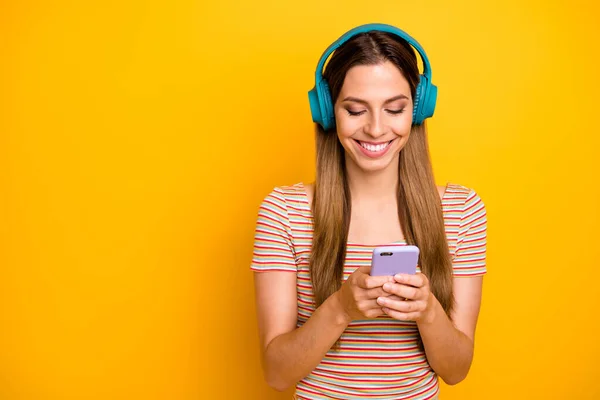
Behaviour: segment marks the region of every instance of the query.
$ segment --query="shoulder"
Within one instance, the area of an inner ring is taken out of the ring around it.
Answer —
[[[438,186],[438,189],[440,192],[444,203],[457,205],[458,204],[464,204],[474,200],[482,201],[477,192],[472,188],[455,183],[449,183],[445,186]]]
[[[290,185],[274,187],[263,199],[261,208],[273,206],[282,210],[285,211],[289,205],[301,203],[305,200],[305,194],[302,182]]]
[[[455,183],[448,183],[442,198],[442,208],[445,216],[451,219],[456,219],[461,221],[461,223],[467,223],[474,217],[485,217],[486,211],[484,202],[476,191],[472,188]]]
[[[456,219],[461,221],[461,226],[470,224],[475,220],[486,220],[486,210],[484,202],[476,191],[472,188],[454,183],[449,183],[446,188],[442,201],[442,206],[445,216]]]

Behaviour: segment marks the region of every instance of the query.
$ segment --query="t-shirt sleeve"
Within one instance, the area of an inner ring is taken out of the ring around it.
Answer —
[[[284,194],[279,188],[275,188],[270,194],[265,197],[259,209],[255,232],[253,256],[251,270],[260,272],[267,271],[282,271],[297,272],[288,211]]]
[[[454,276],[459,277],[468,277],[484,275],[487,271],[486,264],[487,222],[487,217],[485,205],[479,196],[475,191],[471,190],[466,197],[462,212],[457,241],[456,250],[453,260],[453,266]]]

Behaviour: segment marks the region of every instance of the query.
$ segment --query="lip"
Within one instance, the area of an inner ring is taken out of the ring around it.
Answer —
[[[354,139],[353,139],[356,145],[361,152],[366,156],[370,158],[378,158],[386,154],[392,146],[394,139],[390,141],[378,142],[359,141],[361,142],[374,145],[381,144],[389,143],[389,145],[387,146],[382,150],[375,152],[370,151],[361,146],[358,140]]]
[[[383,144],[391,142],[391,140],[376,142],[367,141],[363,140],[359,140],[353,139],[357,141],[357,142],[368,143],[366,144],[376,145]]]

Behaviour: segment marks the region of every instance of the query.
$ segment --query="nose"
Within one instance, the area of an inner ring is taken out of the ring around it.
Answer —
[[[382,136],[385,132],[385,127],[384,122],[382,116],[380,112],[374,112],[370,114],[369,120],[364,128],[365,133],[374,138]]]

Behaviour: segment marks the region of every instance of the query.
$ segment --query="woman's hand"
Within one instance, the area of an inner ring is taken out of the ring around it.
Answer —
[[[394,283],[385,283],[382,288],[386,295],[377,298],[377,303],[387,315],[395,319],[405,321],[413,321],[425,323],[433,321],[434,317],[435,303],[437,300],[431,291],[428,279],[423,273],[417,273],[413,275],[409,274],[398,274],[394,276]]]
[[[371,319],[385,314],[380,306],[377,302],[377,298],[384,298],[391,295],[381,288],[385,283],[393,284],[394,280],[393,276],[369,276],[371,267],[360,267],[348,277],[336,294],[347,318],[348,322],[360,319]]]

